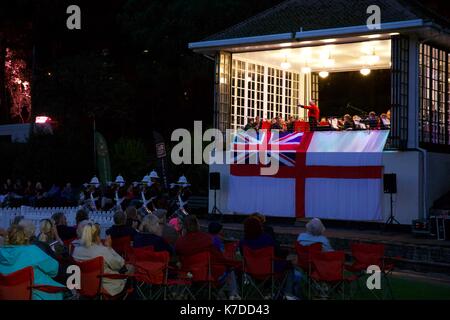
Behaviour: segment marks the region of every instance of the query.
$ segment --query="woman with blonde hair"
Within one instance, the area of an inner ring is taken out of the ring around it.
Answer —
[[[34,269],[34,285],[48,285],[52,286],[63,287],[63,286],[51,278],[57,276],[58,272],[59,263],[35,245],[30,245],[30,234],[23,225],[13,225],[9,228],[6,240],[6,245],[0,248],[0,273],[5,274],[9,274],[30,266]],[[62,293],[46,293],[41,291],[33,290],[32,297],[33,300],[62,300],[63,296]]]
[[[75,260],[82,261],[90,260],[99,257],[103,257],[104,261],[104,273],[110,274],[113,273],[117,274],[121,273],[125,273],[128,271],[123,258],[112,249],[111,244],[111,238],[109,237],[105,240],[105,245],[102,244],[100,237],[100,227],[92,222],[90,222],[83,226],[80,242],[80,245],[75,247],[72,256]],[[122,292],[125,288],[126,280],[120,279],[112,279],[104,278],[102,281],[102,288],[112,296],[114,296]]]
[[[57,242],[63,245],[63,243],[59,236],[57,232],[55,223],[52,220],[48,219],[42,219],[40,222],[40,232],[37,238],[40,241],[50,244]]]

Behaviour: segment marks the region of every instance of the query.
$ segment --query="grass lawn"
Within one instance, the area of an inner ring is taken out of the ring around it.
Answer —
[[[416,277],[398,273],[392,275],[389,277],[391,285],[394,300],[407,300],[411,299],[418,300],[450,300],[450,282],[439,281],[435,279],[427,279],[423,277]],[[377,299],[374,293],[379,297],[383,294],[379,291],[375,289],[373,293],[365,286],[366,278],[360,280],[360,288],[356,290],[357,286],[355,285],[352,287],[354,291],[353,299],[358,300]],[[382,288],[386,287],[384,280],[382,283]],[[386,299],[390,299],[389,294]]]

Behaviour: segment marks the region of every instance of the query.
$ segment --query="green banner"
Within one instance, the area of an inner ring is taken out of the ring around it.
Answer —
[[[111,169],[108,149],[106,141],[102,134],[96,131],[95,135],[96,149],[97,163],[98,177],[101,183],[105,184],[109,181],[111,181]]]

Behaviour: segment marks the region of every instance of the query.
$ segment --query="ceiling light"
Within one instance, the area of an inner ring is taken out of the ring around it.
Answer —
[[[281,63],[281,68],[285,70],[289,69],[291,68],[291,64],[287,61],[287,55],[285,55],[285,59],[284,62]]]
[[[305,74],[311,73],[311,68],[306,66],[301,68],[301,72]]]
[[[320,73],[319,71],[319,76],[322,78],[327,78],[329,76],[329,72],[325,71],[321,71]]]
[[[333,59],[325,59],[323,62],[323,66],[326,67],[330,67],[334,66],[335,62],[335,60]]]
[[[291,68],[291,64],[288,62],[282,62],[281,64],[281,68],[285,70],[289,69]]]
[[[370,74],[371,72],[372,71],[368,68],[364,68],[360,70],[360,73],[364,76],[366,76]]]
[[[369,39],[374,39],[379,38],[382,36],[379,34],[374,34],[372,35],[362,36]]]

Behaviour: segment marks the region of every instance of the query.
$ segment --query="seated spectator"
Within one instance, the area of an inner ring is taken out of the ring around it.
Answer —
[[[246,246],[252,249],[258,249],[271,246],[275,247],[275,242],[273,238],[269,234],[265,233],[263,229],[263,225],[260,218],[259,218],[254,215],[247,218],[244,222],[244,238],[240,242],[241,253],[243,252],[242,247]]]
[[[114,225],[108,229],[106,231],[106,235],[107,235],[114,239],[115,238],[119,238],[129,236],[132,240],[137,233],[136,229],[126,224],[126,216],[124,212],[119,210],[115,213],[113,218],[114,220]]]
[[[153,214],[159,219],[159,224],[162,230],[162,236],[165,241],[170,245],[174,247],[177,240],[179,236],[179,234],[175,228],[171,225],[167,223],[167,210],[163,209],[156,209]]]
[[[272,236],[264,232],[262,222],[261,224],[261,219],[254,215],[247,218],[244,222],[244,239],[240,241],[240,250],[242,255],[244,255],[244,246],[254,250],[270,247],[274,247],[274,254],[277,258],[276,249],[276,244]],[[289,300],[297,300],[295,287],[298,286],[297,281],[295,281],[296,275],[294,271],[287,261],[283,258],[277,257],[281,260],[276,260],[274,263],[274,272],[287,272],[287,278],[285,288],[284,287],[285,298]]]
[[[65,287],[51,278],[56,276],[58,272],[59,263],[36,246],[30,244],[30,239],[23,226],[17,225],[13,225],[8,229],[7,245],[0,248],[0,273],[5,274],[9,274],[29,266],[33,267],[34,273],[34,284],[39,285],[48,285],[60,287]],[[47,293],[33,289],[32,300],[62,300],[63,296],[62,293]]]
[[[92,223],[88,223],[83,227],[80,246],[75,247],[72,255],[75,260],[82,261],[90,260],[99,257],[104,257],[104,268],[103,272],[109,274],[122,274],[132,270],[125,265],[124,259],[112,249],[110,237],[105,241],[105,245],[102,245],[100,237],[100,228]],[[120,293],[124,290],[126,284],[126,280],[120,279],[114,279],[104,278],[102,281],[102,288],[110,295],[114,296]]]
[[[223,253],[225,250],[223,239],[223,225],[217,222],[211,222],[208,226],[208,233],[212,236],[213,244],[219,251]]]
[[[127,207],[125,214],[126,214],[126,224],[136,230],[138,230],[141,222],[141,218],[137,211],[136,207],[132,206],[128,207]]]
[[[57,233],[56,228],[56,227],[50,219],[42,219],[40,222],[40,232],[37,238],[38,240],[46,243],[50,245],[54,242],[60,242],[62,245],[62,242]]]
[[[334,251],[330,244],[328,239],[323,235],[325,228],[323,224],[320,219],[314,218],[306,224],[306,232],[299,234],[297,240],[300,244],[304,246],[308,246],[315,243],[321,243],[324,252]]]
[[[71,183],[67,183],[61,192],[61,198],[64,204],[65,205],[70,206],[75,204],[76,202],[76,201],[73,188],[72,187]]]
[[[81,222],[85,220],[89,220],[89,215],[87,211],[83,209],[77,210],[75,219],[76,221],[76,225],[78,226],[80,223]]]
[[[52,219],[55,223],[57,231],[58,234],[62,241],[70,240],[73,239],[77,238],[76,228],[71,226],[67,226],[67,221],[65,216],[64,213],[60,212],[52,215]]]
[[[166,251],[172,255],[174,250],[162,237],[162,228],[160,227],[158,218],[152,214],[146,216],[143,220],[139,230],[142,231],[134,236],[133,246],[136,248],[149,246],[153,246],[154,251]]]
[[[200,230],[199,222],[195,216],[189,214],[184,221],[184,235],[177,240],[175,247],[176,252],[178,256],[190,256],[202,252],[210,252],[212,263],[222,263],[227,264],[228,261],[218,249],[214,246],[212,238],[208,233],[202,232]],[[222,276],[218,278],[222,279],[225,278],[228,285],[230,300],[237,300],[239,299],[237,283],[234,271],[228,271]]]

